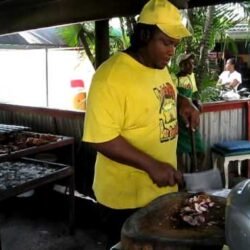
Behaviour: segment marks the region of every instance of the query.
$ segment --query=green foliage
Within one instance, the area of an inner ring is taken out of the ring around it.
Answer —
[[[200,44],[204,41],[204,26],[207,16],[207,7],[203,7],[201,8],[194,8],[183,11],[183,16],[188,16],[189,20],[188,22],[190,31],[192,29],[192,37],[182,39],[176,50],[176,54],[171,60],[169,67],[170,72],[177,73],[179,68],[176,62],[177,59],[180,54],[186,52],[193,52],[196,56],[196,65],[199,64],[201,48],[204,44]],[[225,5],[218,5],[216,6],[211,29],[209,32],[210,35],[208,39],[209,50],[213,49],[216,41],[220,41],[223,45],[221,48],[222,52],[229,50],[237,55],[238,53],[237,48],[233,40],[226,36],[226,32],[229,28],[233,27],[243,19],[236,10],[239,5],[233,4],[227,4]],[[89,50],[87,54],[89,57],[91,53],[94,58],[95,42],[94,22],[86,22],[63,27],[57,29],[60,35],[70,47],[85,47],[82,51],[86,51],[86,47],[87,45]],[[129,36],[132,32],[135,19],[134,17],[120,17],[120,27],[116,28],[110,27],[109,34],[110,32],[110,53],[112,54],[119,50],[123,50],[129,46]],[[212,69],[206,68],[202,73],[205,71],[205,76],[200,85],[200,91],[205,91],[204,98],[206,101],[211,92],[211,99],[215,99],[215,92],[209,88],[213,89],[218,76],[211,73]],[[244,7],[244,8],[249,18],[250,8],[250,1],[239,4]],[[209,89],[208,93],[204,90]]]
[[[234,40],[227,36],[224,38],[223,51],[227,50],[232,52],[233,54],[238,55],[238,48]]]
[[[207,103],[212,102],[219,101],[221,100],[220,96],[220,92],[217,88],[213,87],[208,87],[206,88],[200,92],[200,99],[202,103]]]
[[[82,47],[84,48],[81,52],[88,50],[92,55],[94,59],[95,52],[95,24],[92,20],[88,22],[85,22],[57,28],[57,32],[59,35],[65,42],[69,47]],[[109,28],[110,48],[110,54],[112,54],[119,50],[123,50],[128,47],[129,42],[129,38],[127,30],[125,26],[125,22],[121,17],[120,22],[120,28],[116,28],[112,27]],[[129,20],[134,20],[130,18]],[[126,19],[127,23],[129,21]],[[87,52],[88,56],[91,56],[88,54]]]
[[[80,46],[80,42],[78,38],[77,34],[80,34],[79,33],[82,28],[81,24],[77,24],[75,25],[60,27],[56,28],[56,31],[58,34],[65,42],[69,47],[78,47]]]
[[[217,79],[218,79],[217,75],[206,74],[201,84],[202,88],[200,90],[200,99],[202,103],[212,102],[221,100],[220,94],[220,90],[216,87]]]
[[[218,78],[213,75],[207,74],[204,78],[201,85],[202,86],[201,91],[209,87],[215,87],[217,82],[217,80]]]
[[[123,30],[121,29],[111,27],[109,28],[110,44],[110,50],[111,54],[115,53],[115,52],[123,50],[128,47],[129,41],[129,37],[121,31]]]
[[[78,48],[79,48],[79,53],[80,57],[86,56],[87,55],[92,63],[94,63],[94,54],[95,44],[94,27],[94,23],[92,22],[83,22],[85,23],[74,24],[69,26],[57,27],[56,31],[69,47]],[[82,47],[85,49],[80,49]]]
[[[207,42],[210,51],[215,47],[215,43],[219,40],[222,45],[221,50],[222,54],[226,49],[230,51],[237,56],[238,50],[235,42],[226,35],[226,31],[230,28],[235,26],[238,23],[242,21],[243,17],[239,15],[239,11],[236,11],[239,5],[235,4],[227,4],[225,5],[217,5],[214,12],[213,17],[211,29],[209,32],[208,43]],[[207,16],[207,7],[203,7],[201,8],[194,8],[188,10],[189,23],[192,26],[188,29],[192,30],[192,37],[184,39],[181,41],[176,50],[176,55],[172,58],[170,67],[170,71],[176,73],[179,69],[177,64],[176,66],[176,60],[180,53],[186,52],[192,52],[196,54],[196,66],[201,64],[200,60],[201,46],[205,45],[200,43],[204,41],[204,24],[206,20]],[[211,68],[208,62],[208,58],[206,58],[207,64],[207,68],[203,69],[202,68],[203,78],[199,86],[199,90],[201,95],[202,101],[208,102],[209,101],[215,101],[220,100],[219,93],[215,86],[218,78],[217,70]],[[249,17],[250,4],[243,3],[247,5],[244,8],[246,11],[248,7],[248,15]],[[196,76],[200,73],[196,71]]]
[[[209,46],[210,50],[214,48],[216,40],[226,40],[226,32],[229,28],[234,27],[237,23],[241,22],[243,18],[239,15],[237,11],[234,11],[237,5],[233,4],[228,4],[226,5],[218,5],[216,6],[212,24],[212,29],[210,32],[211,34],[209,38]],[[206,18],[206,6],[201,8],[194,8],[191,10],[189,10],[189,18],[192,25],[193,34],[188,43],[187,49],[199,55],[202,38],[204,34],[204,25]],[[182,41],[185,43],[187,41]],[[231,46],[233,45],[228,45]]]

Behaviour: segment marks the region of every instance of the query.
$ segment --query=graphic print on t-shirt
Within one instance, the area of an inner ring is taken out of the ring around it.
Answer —
[[[182,78],[182,80],[179,80],[178,85],[179,88],[190,89],[192,89],[193,88],[191,80],[189,76],[185,77],[187,78]]]
[[[160,103],[159,114],[160,139],[161,142],[164,142],[169,141],[175,138],[178,132],[177,118],[176,109],[175,95],[175,91],[173,87],[170,83],[166,83],[157,88],[154,88],[154,92],[156,96]]]

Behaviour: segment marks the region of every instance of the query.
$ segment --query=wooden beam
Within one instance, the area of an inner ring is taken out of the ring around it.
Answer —
[[[138,14],[143,6],[148,0],[136,0],[138,1],[130,0],[34,0],[10,0],[6,1],[0,2],[0,34],[6,34],[21,31],[45,27],[55,26],[91,20],[98,20],[121,16],[129,16]],[[179,8],[187,8],[187,0],[169,0],[172,2]]]
[[[20,113],[37,115],[41,115],[55,117],[61,117],[70,119],[74,119],[78,120],[80,119],[82,120],[85,116],[85,111],[79,111],[56,109],[41,107],[36,107],[20,105],[12,104],[6,104],[0,103],[0,108],[1,112],[5,111],[12,115],[14,113]],[[1,121],[0,123],[5,123]]]
[[[245,108],[246,101],[244,100],[241,100],[237,101],[232,101],[228,102],[224,101],[220,102],[208,103],[203,104],[203,112],[216,112],[224,110],[229,110]]]
[[[8,0],[6,1],[0,1],[0,34],[7,34],[22,31],[33,29],[62,25],[86,21],[92,20],[109,19],[113,17],[124,16],[129,16],[138,14],[143,6],[148,0],[67,0]],[[189,7],[190,8],[201,6],[220,4],[231,2],[243,2],[243,0],[188,0],[168,0],[181,9]]]

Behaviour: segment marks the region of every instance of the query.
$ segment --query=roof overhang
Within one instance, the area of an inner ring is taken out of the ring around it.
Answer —
[[[146,0],[70,0],[0,0],[0,34],[7,34],[22,31],[46,27],[68,24],[85,21],[94,20],[106,19],[119,16],[128,16],[138,14],[143,5],[148,1]],[[169,0],[180,9],[211,5],[222,4],[230,2],[244,2],[241,0],[221,0],[223,1],[215,0]]]
[[[231,38],[231,39],[238,40],[245,40],[245,41],[250,39],[250,29],[248,23],[240,23],[231,28],[226,32],[227,36]]]

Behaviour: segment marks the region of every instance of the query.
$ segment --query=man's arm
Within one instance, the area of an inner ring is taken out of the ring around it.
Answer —
[[[188,128],[190,125],[193,130],[196,130],[199,126],[200,117],[200,113],[198,109],[193,105],[192,101],[188,98],[179,94],[178,93],[177,100],[178,112],[185,122]]]
[[[111,140],[106,142],[100,143],[90,143],[94,148],[102,154],[111,159],[120,163],[125,164],[138,169],[145,171],[150,177],[154,183],[160,187],[165,186],[172,186],[176,184],[182,184],[182,176],[180,172],[174,169],[171,165],[167,163],[161,162],[153,158],[149,155],[139,150],[126,141],[123,137],[119,136]]]
[[[236,86],[240,84],[240,82],[236,79],[232,80],[231,82],[229,82],[227,86],[232,89],[236,87]]]
[[[197,91],[193,93],[192,96],[192,102],[195,107],[200,111],[201,114],[202,111],[202,102],[199,100],[201,99],[200,95],[198,91]]]

